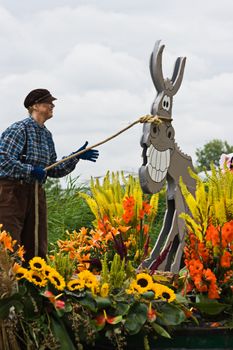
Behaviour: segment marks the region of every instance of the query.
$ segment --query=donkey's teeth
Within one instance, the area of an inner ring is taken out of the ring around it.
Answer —
[[[170,150],[168,149],[165,151],[159,151],[152,145],[148,148],[146,153],[148,158],[147,164],[148,171],[150,176],[153,181],[157,182],[157,183],[162,181],[165,177],[167,173],[168,168],[170,164]]]

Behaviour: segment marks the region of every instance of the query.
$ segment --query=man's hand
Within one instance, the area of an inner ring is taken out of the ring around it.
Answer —
[[[77,156],[77,159],[90,160],[88,161],[96,162],[96,161],[99,156],[99,151],[94,149],[90,149],[92,150],[89,150]],[[88,143],[88,141],[86,141],[84,145],[75,152],[73,153],[76,153],[80,151],[85,149],[87,147]]]
[[[44,179],[46,175],[46,172],[42,167],[36,166],[34,167],[33,168],[31,172],[31,175],[35,178],[40,182],[42,182]]]

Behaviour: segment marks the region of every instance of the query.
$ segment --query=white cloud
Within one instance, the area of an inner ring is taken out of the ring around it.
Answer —
[[[30,90],[39,87],[49,88],[57,99],[54,119],[48,122],[48,127],[53,133],[59,157],[69,153],[80,147],[88,139],[90,144],[98,142],[124,127],[141,115],[148,113],[156,92],[150,78],[148,65],[150,53],[156,40],[161,38],[166,46],[163,59],[164,77],[171,75],[176,56],[188,56],[183,83],[174,100],[173,116],[177,142],[185,152],[194,156],[195,150],[209,140],[215,138],[225,139],[232,145],[231,129],[233,74],[232,63],[233,57],[232,2],[228,0],[216,1],[188,1],[180,0],[163,3],[152,0],[141,1],[120,0],[116,2],[103,0],[45,0],[36,3],[28,0],[12,1],[1,0],[0,9],[0,42],[1,46],[0,67],[0,99],[2,120],[0,125],[0,132],[13,122],[24,117],[23,99]],[[141,126],[136,126],[125,134],[100,147],[100,157],[97,163],[80,162],[75,173],[82,173],[85,177],[103,175],[106,169],[114,170],[127,169],[136,170],[141,164],[141,151],[140,144]]]

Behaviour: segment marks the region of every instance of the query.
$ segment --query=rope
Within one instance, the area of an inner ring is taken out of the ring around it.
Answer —
[[[141,117],[129,125],[118,132],[100,142],[97,143],[78,152],[72,154],[60,160],[49,166],[44,169],[45,170],[47,171],[64,162],[78,156],[85,152],[103,144],[118,136],[119,135],[129,129],[135,125],[139,123],[161,123],[161,117],[149,115],[146,115]]]
[[[87,151],[97,147],[107,142],[139,123],[155,123],[157,124],[162,122],[162,118],[157,116],[149,115],[144,115],[129,125],[118,132],[100,142],[97,143],[91,146],[62,159],[49,166],[43,169],[47,171],[68,160],[78,156],[79,155],[86,152]],[[39,216],[39,210],[38,189],[38,181],[36,181],[35,184],[35,230],[34,234],[35,244],[35,256],[39,255],[38,254],[38,245],[39,241],[38,238]]]

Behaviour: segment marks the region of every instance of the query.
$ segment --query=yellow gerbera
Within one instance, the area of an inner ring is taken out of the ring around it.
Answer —
[[[32,270],[40,271],[44,270],[45,266],[47,265],[45,261],[45,260],[40,257],[35,257],[29,261],[29,264]]]
[[[19,280],[23,278],[27,278],[28,271],[27,269],[20,266],[20,268],[19,266],[15,272],[16,279]]]
[[[63,276],[60,275],[56,270],[52,269],[53,270],[49,273],[47,277],[51,284],[52,283],[55,287],[55,288],[59,290],[63,290],[64,289],[66,284],[65,285],[65,281],[63,277]]]
[[[103,283],[102,287],[101,285],[100,293],[101,297],[107,297],[109,294],[109,284],[107,283]]]
[[[29,270],[26,276],[27,280],[38,286],[43,287],[47,284],[47,280],[45,279],[43,274],[38,271],[34,270]]]
[[[170,303],[176,299],[176,296],[173,290],[170,288],[164,285],[156,283],[154,283],[154,286],[152,288],[155,294],[155,298],[161,298],[161,299],[166,301]]]
[[[71,291],[83,289],[85,286],[85,281],[80,279],[72,279],[74,280],[70,280],[67,284],[68,289]]]
[[[153,280],[151,276],[149,274],[145,273],[140,273],[136,275],[136,281],[137,285],[141,288],[141,292],[143,293],[149,290],[151,290],[152,284],[153,286]]]

